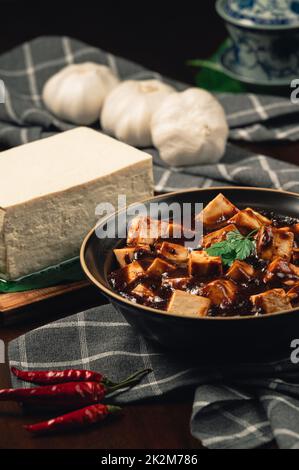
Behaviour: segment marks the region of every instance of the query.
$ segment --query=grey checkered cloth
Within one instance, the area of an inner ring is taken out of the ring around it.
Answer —
[[[264,364],[244,364],[213,367],[196,363],[193,355],[166,352],[158,346],[148,342],[131,327],[111,305],[105,305],[69,317],[37,329],[11,342],[9,346],[9,364],[26,370],[43,369],[83,368],[103,372],[110,378],[117,381],[141,368],[152,368],[153,372],[148,375],[136,386],[110,398],[108,403],[124,404],[158,397],[178,390],[184,393],[186,387],[194,389],[195,393],[191,423],[191,433],[206,446],[212,448],[252,448],[268,443],[274,439],[280,448],[299,448],[299,366],[293,365],[290,359]],[[13,387],[30,386],[12,377]]]
[[[217,367],[200,366],[194,362],[194,358],[182,354],[166,353],[139,336],[110,305],[84,312],[45,326],[13,341],[9,347],[10,364],[26,369],[79,368],[87,368],[101,371],[116,380],[143,367],[152,367],[153,371],[135,388],[113,398],[114,402],[124,403],[155,397],[187,387],[194,387],[195,395],[190,431],[206,446],[213,448],[247,448],[259,446],[275,439],[280,448],[299,448],[299,383],[298,366],[293,365],[289,359],[275,363]],[[51,135],[56,132],[68,129],[72,126],[57,119],[44,108],[41,98],[42,87],[46,80],[63,66],[76,62],[93,61],[111,66],[121,79],[163,78],[159,74],[146,70],[142,67],[67,37],[44,37],[27,43],[0,57],[0,77],[6,84],[6,102],[0,105],[0,146],[7,148]],[[155,149],[145,149],[154,156],[154,174],[157,192],[169,191],[184,188],[214,186],[218,184],[232,184],[299,190],[299,168],[259,155],[253,154],[229,144],[225,155],[220,164],[179,168],[169,168],[161,161]],[[230,138],[251,141],[278,140],[284,139],[295,140],[299,138],[299,127],[296,123],[299,108],[287,99],[267,96],[218,94],[226,113],[230,127]],[[178,89],[185,89],[185,85],[170,81]],[[14,387],[25,385],[12,378]]]
[[[139,65],[67,37],[41,37],[16,48],[0,57],[0,77],[4,82],[6,90],[5,104],[0,104],[0,145],[3,149],[52,135],[56,132],[70,129],[71,125],[56,118],[44,107],[41,97],[43,85],[49,77],[68,64],[92,61],[110,66],[121,79],[136,78],[134,79],[156,78],[169,82],[179,90],[186,89],[186,85],[162,77],[157,73],[147,70]],[[157,191],[161,192],[193,187],[205,187],[220,184],[232,184],[271,187],[295,190],[299,190],[299,169],[294,166],[276,161],[261,155],[255,155],[229,144],[225,155],[218,165],[193,166],[185,168],[167,168],[160,159],[157,151],[153,149],[144,149],[154,155],[154,174]],[[253,141],[282,140],[282,139],[295,140],[299,139],[299,106],[286,98],[246,94],[219,94],[218,98],[225,109],[230,128],[230,139]]]

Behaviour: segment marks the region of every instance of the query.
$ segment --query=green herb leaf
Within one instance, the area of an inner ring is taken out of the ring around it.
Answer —
[[[205,251],[209,252],[207,253],[212,256],[216,256],[228,254],[231,252],[231,248],[230,244],[225,241],[223,241],[214,244]]]
[[[205,251],[211,256],[221,256],[223,264],[229,267],[236,259],[241,260],[245,259],[251,255],[255,248],[255,244],[252,236],[257,230],[251,231],[248,235],[244,237],[238,230],[227,232],[226,240],[214,244]]]
[[[235,252],[232,252],[228,255],[221,255],[223,265],[226,266],[231,266],[235,259]]]
[[[231,231],[227,233],[226,239],[225,241],[230,243],[234,243],[244,239],[243,235],[238,231]]]
[[[241,241],[235,249],[237,257],[235,258],[241,260],[245,259],[250,255],[253,250],[253,242],[249,239],[245,239]]]

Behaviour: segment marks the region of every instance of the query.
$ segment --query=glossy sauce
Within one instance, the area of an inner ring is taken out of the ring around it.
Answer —
[[[189,276],[187,267],[179,267],[168,273],[161,274],[163,276],[144,275],[128,285],[122,274],[122,270],[117,269],[109,274],[109,280],[112,287],[123,297],[134,302],[162,310],[166,310],[168,303],[173,291],[172,287],[167,285],[167,280],[173,278],[182,278],[181,283],[176,284],[176,289],[179,288],[195,295],[201,295],[206,284],[213,280],[225,278],[225,275],[228,269],[224,267],[222,276],[216,275],[202,278],[198,277],[194,277],[186,282],[185,278]],[[237,283],[238,289],[237,299],[232,303],[227,304],[223,302],[220,307],[212,306],[208,312],[208,316],[227,316],[258,315],[262,312],[256,307],[254,307],[249,299],[251,295],[258,294],[274,288],[286,288],[282,281],[288,277],[288,273],[282,274],[281,280],[269,283],[265,283],[262,279],[269,262],[263,260],[253,255],[244,260],[245,262],[252,265],[256,271],[254,279],[241,284]],[[144,269],[147,269],[157,256],[163,260],[162,255],[156,251],[159,246],[159,241],[152,248],[150,252],[141,248],[134,253],[134,259],[138,261]],[[277,228],[289,226],[299,223],[299,219],[287,216],[276,214],[272,211],[259,210],[258,208],[256,210],[266,217],[272,220],[272,226]],[[136,296],[132,291],[140,282],[153,291],[154,296],[149,298]],[[265,247],[271,243],[271,231],[266,227],[262,242]],[[184,240],[181,240],[177,239],[163,239],[163,241],[168,241],[178,244],[183,244]],[[215,231],[215,229],[203,232],[206,234]],[[299,240],[295,241],[295,247],[299,246]]]

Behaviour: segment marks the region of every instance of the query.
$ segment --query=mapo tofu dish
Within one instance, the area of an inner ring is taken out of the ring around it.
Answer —
[[[125,299],[173,314],[190,317],[220,316],[265,315],[290,310],[299,304],[299,219],[281,215],[251,207],[239,209],[222,194],[218,194],[200,213],[194,216],[195,220],[202,222],[203,232],[198,247],[192,249],[187,246],[183,237],[174,239],[174,223],[142,217],[135,217],[129,226],[126,246],[113,250],[118,268],[110,273],[109,280],[113,288]]]

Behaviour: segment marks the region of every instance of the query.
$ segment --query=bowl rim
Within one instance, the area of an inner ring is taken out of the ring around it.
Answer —
[[[222,317],[221,316],[209,317],[185,317],[177,314],[167,313],[165,311],[133,302],[123,297],[111,288],[107,288],[104,284],[94,277],[88,268],[85,258],[85,253],[88,242],[93,235],[97,227],[105,223],[119,214],[127,210],[128,206],[107,216],[102,219],[88,232],[83,241],[80,250],[80,263],[86,277],[105,294],[110,298],[111,297],[115,300],[128,306],[140,310],[144,310],[149,313],[165,318],[171,319],[179,319],[183,321],[237,321],[269,319],[274,317],[276,318],[281,315],[294,314],[298,308],[262,315],[242,315]],[[299,199],[299,194],[294,192],[287,191],[269,188],[262,188],[246,186],[213,186],[206,188],[193,188],[165,193],[138,201],[129,206],[137,206],[143,203],[155,201],[168,197],[194,192],[200,193],[211,190],[221,191],[230,190],[245,190],[278,193],[294,196]]]
[[[232,17],[225,12],[223,5],[226,0],[217,0],[215,7],[216,11],[221,18],[228,23],[232,24],[240,28],[267,32],[265,31],[272,32],[285,30],[290,30],[299,29],[299,18],[297,23],[291,24],[278,25],[260,24],[249,23],[247,24],[242,23],[242,21]]]

